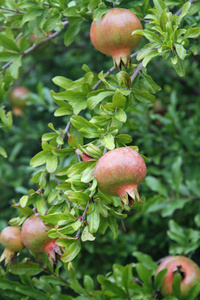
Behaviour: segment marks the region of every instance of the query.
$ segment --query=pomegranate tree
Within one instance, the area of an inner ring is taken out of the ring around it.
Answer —
[[[5,258],[5,265],[7,265],[10,260],[12,261],[14,258],[16,252],[21,251],[24,247],[24,245],[21,238],[21,231],[19,227],[15,226],[8,226],[1,231],[0,236],[0,242],[5,248],[5,249],[1,256],[0,261],[3,261]]]
[[[138,152],[128,147],[121,147],[108,152],[101,157],[98,161],[95,167],[94,172],[94,176],[97,180],[99,189],[104,193],[108,195],[114,196],[118,196],[121,198],[122,204],[128,205],[132,208],[134,201],[142,202],[140,198],[139,194],[137,190],[137,186],[142,182],[146,175],[146,167],[145,163],[143,159]]]
[[[113,8],[108,11],[104,16],[97,20],[92,22],[90,32],[90,38],[92,43],[96,49],[104,54],[107,54],[112,56],[115,67],[121,68],[123,64],[126,68],[129,64],[131,67],[130,51],[134,50],[139,44],[142,38],[140,34],[132,35],[132,31],[143,29],[140,21],[134,13],[126,9],[120,8]]]
[[[155,275],[156,277],[158,273],[164,269],[168,269],[167,273],[165,276],[160,290],[162,295],[165,296],[172,295],[173,293],[173,287],[172,289],[173,279],[175,274],[178,273],[181,275],[181,282],[180,286],[181,292],[181,299],[185,299],[186,296],[188,292],[195,284],[200,282],[200,269],[198,265],[190,259],[186,257],[182,256],[169,256],[163,260],[159,266],[156,271]]]
[[[30,91],[26,87],[20,86],[21,87],[16,87],[13,89],[12,90],[9,95],[9,101],[13,109],[13,114],[17,115],[18,116],[23,116],[23,110],[25,109],[27,101],[29,100],[29,95]]]
[[[56,260],[56,253],[60,255],[61,255],[61,251],[60,247],[56,244],[56,240],[55,239],[51,239],[48,235],[48,231],[52,228],[52,226],[48,224],[44,224],[41,217],[38,213],[36,213],[28,218],[23,224],[21,234],[24,245],[32,252],[37,253],[46,252],[48,256],[51,263],[53,264]]]

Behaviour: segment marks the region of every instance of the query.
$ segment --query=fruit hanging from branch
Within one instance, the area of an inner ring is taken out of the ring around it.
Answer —
[[[24,245],[21,238],[21,230],[19,227],[15,226],[8,226],[1,231],[0,236],[0,242],[5,248],[5,249],[1,256],[0,261],[0,262],[4,260],[5,258],[5,265],[7,265],[9,261],[13,262],[15,257],[15,253],[21,251],[24,247]]]
[[[185,299],[189,291],[195,284],[200,283],[200,269],[198,265],[190,259],[186,257],[182,256],[169,256],[163,260],[159,266],[156,271],[155,276],[157,276],[159,272],[165,269],[169,269],[168,270],[165,276],[160,290],[162,295],[165,297],[168,296],[173,295],[173,288],[172,286],[174,277],[176,273],[179,273],[181,277],[180,289],[181,291],[181,299]]]
[[[115,196],[119,196],[122,202],[122,208],[123,204],[128,205],[132,208],[134,201],[142,202],[140,198],[139,194],[137,190],[137,186],[142,182],[145,177],[147,172],[145,163],[143,159],[139,153],[131,148],[127,147],[121,147],[108,152],[101,157],[98,161],[95,167],[94,172],[94,177],[97,179],[99,190],[108,195]]]
[[[113,8],[108,11],[104,16],[97,20],[92,22],[90,30],[90,38],[92,43],[96,49],[104,54],[112,55],[114,66],[121,69],[122,64],[126,67],[131,66],[130,52],[136,48],[139,44],[141,42],[142,36],[137,34],[132,35],[132,31],[142,29],[141,23],[137,16],[132,12],[126,9],[120,8]]]
[[[13,114],[15,114],[17,116],[23,116],[23,112],[27,104],[28,99],[29,101],[29,96],[30,90],[25,87],[21,86],[20,87],[16,87],[10,92],[8,100],[9,100],[10,104],[11,105],[13,109],[12,108]]]
[[[49,224],[45,225],[41,217],[38,213],[36,213],[28,218],[23,224],[21,234],[23,243],[31,252],[36,253],[46,252],[51,263],[53,265],[56,261],[56,254],[61,255],[62,253],[61,248],[56,244],[56,240],[55,239],[51,239],[48,235],[48,231],[53,227]]]

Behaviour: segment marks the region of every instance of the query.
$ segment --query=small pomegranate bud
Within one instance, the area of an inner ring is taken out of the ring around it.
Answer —
[[[134,201],[142,202],[140,198],[139,194],[137,190],[137,186],[142,182],[146,175],[146,166],[144,161],[140,154],[134,150],[128,147],[121,147],[108,152],[101,157],[97,163],[94,170],[94,176],[97,180],[99,189],[104,193],[108,195],[114,196],[118,196],[121,198],[122,204],[128,205],[132,208]]]
[[[5,249],[1,256],[0,261],[0,262],[4,260],[5,258],[5,264],[6,266],[11,259],[11,263],[14,258],[16,252],[21,251],[24,247],[24,245],[21,238],[21,231],[19,227],[15,226],[10,226],[5,228],[1,231],[0,238],[0,242],[5,248]]]
[[[87,161],[94,159],[93,158],[85,153],[83,153],[82,156],[82,160],[86,162]]]
[[[126,9],[120,8],[111,8],[106,14],[96,21],[94,20],[91,25],[90,34],[90,38],[92,43],[96,49],[104,54],[112,55],[114,66],[121,69],[122,64],[126,67],[131,64],[130,51],[134,50],[139,44],[143,36],[137,34],[131,35],[134,30],[142,29],[142,25],[136,15],[132,12]]]

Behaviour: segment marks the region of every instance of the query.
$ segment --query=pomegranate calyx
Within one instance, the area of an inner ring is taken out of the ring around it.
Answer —
[[[181,276],[181,280],[183,280],[186,276],[186,274],[182,268],[182,266],[181,265],[177,265],[173,272],[172,271],[173,275],[178,274],[182,275]]]
[[[51,241],[47,243],[44,249],[47,254],[47,255],[52,266],[55,264],[56,264],[57,258],[57,256],[61,256],[63,253],[63,251],[61,247],[56,244],[56,240]]]
[[[0,264],[4,259],[5,261],[5,267],[9,262],[10,260],[11,262],[11,264],[14,265],[16,260],[16,252],[12,250],[6,248],[3,252],[0,258]]]
[[[124,204],[130,207],[131,209],[133,206],[134,202],[143,203],[143,202],[140,197],[138,191],[133,188],[127,188],[125,191],[125,193],[119,195],[121,200],[122,207],[123,209]]]

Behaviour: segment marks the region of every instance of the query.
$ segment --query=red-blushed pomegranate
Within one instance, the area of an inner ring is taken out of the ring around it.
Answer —
[[[48,231],[52,228],[52,226],[43,222],[40,215],[37,213],[31,216],[23,223],[21,233],[22,240],[25,246],[26,247],[32,252],[38,253],[42,252],[46,252],[48,256],[51,263],[54,264],[56,260],[56,253],[60,255],[62,254],[61,248],[56,244],[56,240],[55,239],[51,239],[48,235]]]
[[[137,186],[142,182],[145,177],[147,172],[145,163],[143,159],[138,152],[128,147],[121,147],[108,152],[101,157],[98,161],[95,167],[94,172],[94,176],[97,180],[99,189],[104,193],[108,195],[114,196],[118,196],[121,198],[122,204],[128,205],[132,208],[134,201],[142,202],[140,198],[139,194],[137,190]]]
[[[130,52],[136,48],[139,44],[141,42],[142,36],[137,34],[133,35],[132,34],[133,31],[143,29],[140,21],[134,13],[129,10],[121,8],[112,8],[103,16],[97,20],[92,22],[90,30],[90,38],[92,43],[97,50],[104,54],[107,54],[112,56],[115,67],[121,68],[122,64],[126,67],[131,64]]]
[[[82,156],[82,160],[84,161],[88,161],[93,159],[93,158],[85,153],[83,153]]]
[[[24,247],[24,245],[21,238],[21,230],[19,227],[15,226],[8,226],[1,231],[0,236],[0,242],[5,248],[5,249],[1,256],[0,261],[0,262],[4,260],[5,258],[5,264],[6,266],[11,259],[11,263],[14,257],[16,252],[21,251]]]
[[[184,300],[189,291],[196,283],[200,283],[200,269],[198,265],[190,259],[186,257],[182,256],[169,256],[163,260],[159,266],[156,271],[155,276],[162,270],[164,269],[168,269],[167,273],[164,278],[160,291],[161,291],[161,293],[164,297],[173,294],[172,284],[173,284],[174,275],[178,272],[181,276],[181,283],[180,287],[181,291],[181,299],[183,299]]]
[[[23,116],[23,110],[25,109],[27,101],[29,100],[29,94],[30,92],[28,88],[20,86],[22,87],[17,87],[13,89],[12,90],[9,95],[9,101],[13,109],[13,114],[17,115],[18,116]]]

